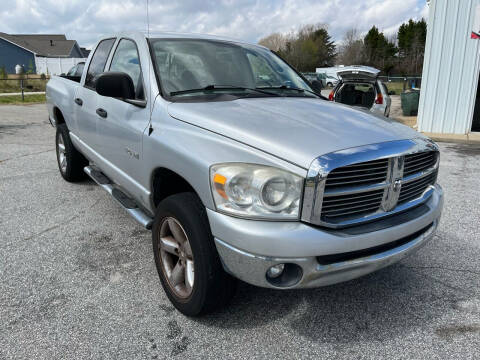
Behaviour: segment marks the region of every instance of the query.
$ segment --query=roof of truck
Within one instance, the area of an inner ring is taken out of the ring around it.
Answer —
[[[102,38],[111,37],[128,36],[132,37],[139,36],[139,35],[147,38],[155,38],[186,39],[198,39],[215,40],[231,42],[248,45],[261,47],[262,48],[269,49],[259,44],[253,44],[249,42],[242,40],[234,38],[223,36],[207,34],[192,33],[172,32],[152,32],[148,33],[144,31],[145,32],[124,32],[112,34]]]
[[[206,39],[213,39],[231,41],[246,43],[248,42],[237,39],[223,36],[208,34],[192,33],[170,32],[152,32],[148,34],[148,37],[153,38],[183,38]],[[145,32],[144,34],[146,37],[147,35]]]

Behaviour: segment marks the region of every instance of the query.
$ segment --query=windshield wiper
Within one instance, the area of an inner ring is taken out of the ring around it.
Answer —
[[[298,88],[294,87],[287,87],[286,85],[282,85],[280,86],[274,86],[257,88],[255,89],[277,90],[275,89],[284,90],[291,90],[301,92],[307,92],[312,94],[318,97],[323,97],[321,95],[307,89]]]
[[[182,90],[170,92],[170,96],[173,96],[183,94],[187,94],[191,93],[207,91],[216,90],[224,91],[227,90],[247,90],[265,94],[273,96],[281,96],[278,94],[274,93],[257,88],[252,88],[229,85],[208,85],[202,88]]]

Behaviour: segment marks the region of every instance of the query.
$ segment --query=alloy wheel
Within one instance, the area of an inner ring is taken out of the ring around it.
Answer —
[[[67,158],[66,153],[65,146],[62,134],[59,134],[57,144],[58,158],[60,169],[63,173],[65,173],[67,168]]]
[[[178,297],[183,298],[188,298],[192,293],[194,282],[194,263],[192,251],[188,237],[180,223],[174,217],[166,217],[162,222],[160,229],[159,255],[161,259],[162,269],[169,286]]]

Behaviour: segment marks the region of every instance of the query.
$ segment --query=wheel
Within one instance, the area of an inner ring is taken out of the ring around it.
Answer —
[[[56,139],[56,151],[58,167],[61,175],[66,181],[73,182],[79,181],[85,179],[86,175],[83,170],[88,164],[88,160],[79,152],[74,147],[70,138],[68,129],[65,124],[57,124]]]
[[[333,85],[330,81],[329,83],[327,83],[328,88],[329,87],[333,87]]]
[[[162,286],[171,302],[179,311],[188,316],[198,316],[218,309],[226,305],[234,295],[237,280],[224,271],[214,243],[205,209],[197,195],[193,193],[179,193],[168,197],[161,202],[157,208],[152,231],[152,239],[155,262]]]

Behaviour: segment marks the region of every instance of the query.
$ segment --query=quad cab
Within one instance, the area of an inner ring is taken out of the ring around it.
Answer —
[[[153,256],[161,283],[169,299],[179,311],[190,316],[205,314],[226,305],[234,294],[237,279],[259,286],[275,289],[313,288],[350,280],[390,265],[415,252],[433,238],[443,207],[443,191],[438,183],[439,149],[432,140],[397,122],[327,100],[317,93],[299,73],[268,49],[235,40],[211,36],[164,33],[149,38],[139,33],[119,33],[100,39],[86,62],[81,77],[51,77],[46,90],[49,119],[56,128],[56,152],[60,175],[68,182],[82,181],[88,175],[142,226],[152,231]],[[380,93],[387,99],[375,75],[362,71],[343,73],[342,84],[335,90],[335,98],[356,105],[358,101],[388,115],[376,102]],[[356,84],[369,88],[370,92],[355,88]],[[352,93],[345,92],[349,85],[355,85]]]

